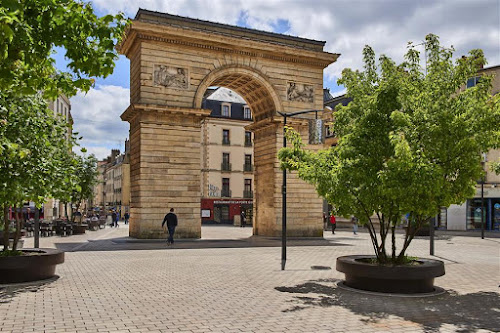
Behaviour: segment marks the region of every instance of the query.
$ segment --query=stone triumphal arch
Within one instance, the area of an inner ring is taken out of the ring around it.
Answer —
[[[233,90],[243,97],[252,110],[254,122],[246,128],[254,133],[255,186],[254,203],[254,235],[278,236],[281,232],[281,191],[282,175],[276,155],[283,142],[283,119],[276,113],[323,108],[323,69],[337,59],[339,55],[323,52],[324,42],[260,31],[148,11],[140,9],[119,48],[130,60],[130,105],[120,118],[130,123],[131,209],[130,236],[141,238],[164,238],[161,222],[168,208],[174,207],[180,221],[177,233],[179,237],[196,238],[201,236],[200,211],[201,183],[201,120],[210,114],[210,110],[201,108],[203,95],[209,86],[222,86]],[[322,236],[322,203],[312,187],[291,175],[288,181],[288,235],[293,236]],[[307,121],[296,119],[290,123],[303,134],[307,134]]]

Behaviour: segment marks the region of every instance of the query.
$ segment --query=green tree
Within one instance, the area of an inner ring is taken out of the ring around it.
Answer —
[[[336,214],[343,216],[355,215],[368,229],[378,262],[404,263],[406,251],[417,231],[439,212],[439,208],[461,203],[474,195],[476,182],[482,176],[481,153],[500,146],[500,111],[498,98],[491,97],[491,77],[483,76],[477,86],[464,90],[465,81],[476,74],[478,68],[486,62],[481,50],[471,50],[469,57],[452,61],[453,50],[441,48],[437,36],[431,34],[426,36],[427,74],[421,69],[419,53],[411,43],[403,64],[397,65],[388,57],[380,56],[377,68],[374,51],[367,45],[364,50],[364,72],[345,69],[339,82],[347,88],[347,95],[354,100],[346,106],[338,106],[334,114],[334,129],[339,138],[338,146],[316,153],[304,150],[298,133],[289,128],[286,135],[293,144],[291,148],[282,149],[279,154],[283,168],[297,170],[299,177],[315,186],[318,193],[334,207]],[[409,214],[409,223],[400,253],[396,253],[395,229],[401,222],[404,214]],[[391,235],[391,251],[386,250],[387,239]]]
[[[8,207],[22,207],[22,203],[26,201],[34,201],[36,206],[40,207],[46,198],[58,193],[63,182],[74,177],[74,164],[71,149],[73,138],[67,138],[69,131],[68,125],[61,119],[55,117],[40,94],[15,98],[16,99],[7,98],[0,92],[0,135],[1,139],[0,154],[0,205],[4,211],[3,217],[5,244],[8,244],[9,221],[8,216]],[[16,231],[20,230],[20,222],[18,217]],[[8,246],[4,246],[4,250],[8,250]]]
[[[69,201],[77,185],[75,175],[78,161],[71,155],[72,136],[68,134],[68,128],[58,121],[48,109],[45,100],[53,99],[62,94],[71,97],[79,90],[88,92],[94,81],[94,77],[105,77],[112,73],[117,55],[115,47],[120,41],[128,22],[122,14],[97,17],[90,3],[77,0],[0,0],[0,183],[0,204],[3,209],[4,227],[8,238],[8,208],[29,200],[40,206],[44,199],[52,196]],[[53,55],[55,46],[66,51],[65,56],[69,62],[67,71],[56,71]],[[71,140],[65,141],[66,136]]]
[[[76,180],[76,185],[73,189],[71,196],[71,202],[76,205],[76,211],[79,211],[82,201],[91,199],[94,195],[94,188],[98,181],[97,177],[98,175],[97,164],[97,160],[93,154],[88,156],[76,156],[76,168],[75,172]],[[73,222],[76,216],[73,213]]]
[[[0,90],[20,94],[33,94],[42,90],[45,97],[54,98],[63,93],[69,96],[76,94],[77,90],[88,91],[93,83],[93,77],[105,77],[112,73],[117,56],[115,45],[120,41],[127,22],[122,14],[97,17],[90,3],[76,0],[0,0]],[[67,73],[55,70],[54,47],[63,47],[66,51],[65,56],[69,61]]]

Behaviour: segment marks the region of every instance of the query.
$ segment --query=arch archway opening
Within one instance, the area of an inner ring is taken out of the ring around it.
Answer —
[[[254,148],[253,133],[244,128],[253,123],[253,113],[250,107],[250,103],[234,90],[227,88],[230,84],[233,88],[243,82],[240,80],[227,82],[227,76],[224,80],[217,80],[213,82],[225,86],[210,86],[204,93],[202,108],[211,110],[211,115],[202,121],[202,145],[203,149],[202,168],[202,194],[201,201],[202,215],[200,219],[202,239],[241,239],[250,237],[253,233],[254,213],[254,193],[255,189],[254,174]]]

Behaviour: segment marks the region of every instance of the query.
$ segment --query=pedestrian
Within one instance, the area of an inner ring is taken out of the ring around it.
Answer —
[[[111,222],[111,226],[113,227],[117,227],[117,213],[114,211],[113,210],[111,217],[112,221]]]
[[[358,227],[358,221],[357,217],[353,216],[352,215],[351,221],[353,225],[353,234],[356,235],[357,235]]]
[[[124,215],[124,221],[127,226],[130,216],[128,212],[127,211]]]
[[[246,215],[244,209],[241,208],[241,210],[240,214],[241,220],[240,227],[245,227],[246,225]]]
[[[176,215],[174,212],[174,208],[171,208],[169,213],[165,216],[162,224],[162,228],[164,227],[165,223],[166,223],[169,235],[167,241],[167,245],[173,245],[174,243],[174,237],[175,229],[178,223],[178,220]]]
[[[116,214],[115,227],[119,227],[119,224],[118,223],[120,219],[120,213],[118,213]]]
[[[332,234],[335,234],[336,224],[336,219],[333,213],[333,211],[330,215],[330,223],[332,227]]]

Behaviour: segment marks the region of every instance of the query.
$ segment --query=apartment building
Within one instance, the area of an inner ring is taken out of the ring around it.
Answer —
[[[54,116],[60,117],[61,118],[70,125],[66,134],[66,138],[68,141],[72,134],[72,130],[73,120],[71,113],[71,104],[69,100],[66,96],[62,95],[55,100],[48,103],[48,107],[54,112]],[[50,220],[60,218],[65,216],[66,212],[65,213],[64,203],[58,199],[54,198],[49,198],[43,205],[43,219]],[[67,203],[67,213],[70,217],[72,210],[70,204],[71,203]],[[30,210],[34,211],[34,209]]]
[[[243,99],[231,90],[222,87],[208,90],[202,105],[203,108],[212,110],[211,115],[202,122],[202,163],[201,168],[202,180],[201,217],[203,223],[230,224],[239,223],[241,210],[245,211],[247,218],[247,224],[250,225],[253,217],[253,134],[249,131],[245,130],[245,126],[252,122],[252,112]]]
[[[440,218],[440,227],[444,229],[453,230],[481,230],[481,214],[484,200],[484,226],[485,230],[500,231],[500,176],[491,171],[488,163],[500,160],[500,149],[494,149],[483,154],[483,167],[486,173],[483,183],[479,182],[476,186],[476,191],[475,196],[461,205],[452,205],[447,209],[443,209]],[[493,95],[500,93],[500,65],[479,69],[477,76],[469,79],[464,87],[465,90],[476,85],[479,81],[482,75],[493,75],[492,90]],[[481,188],[483,188],[483,195],[481,195]]]
[[[100,207],[101,210],[108,212],[113,209],[122,215],[126,212],[130,212],[130,171],[129,140],[125,140],[125,152],[121,155],[119,149],[112,149],[110,156],[103,160],[98,162],[99,178],[99,182],[94,189],[94,201],[95,205]]]

